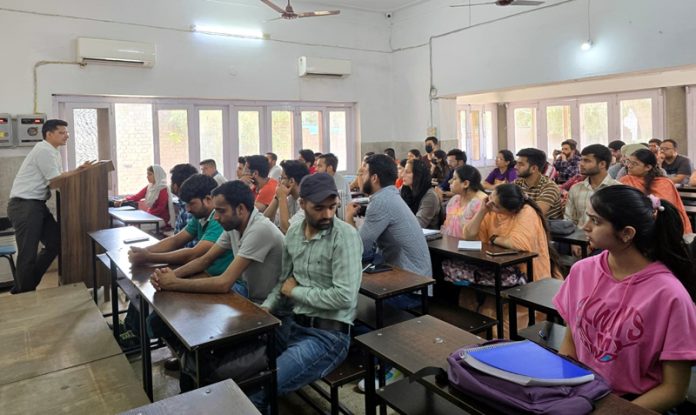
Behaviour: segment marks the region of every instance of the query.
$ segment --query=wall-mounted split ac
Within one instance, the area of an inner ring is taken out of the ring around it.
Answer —
[[[309,57],[304,56],[299,58],[298,63],[300,77],[313,76],[343,77],[351,74],[351,60],[332,59]]]
[[[77,38],[77,58],[78,62],[85,63],[120,64],[146,67],[151,67],[155,64],[156,52],[155,44],[149,43],[91,38]]]

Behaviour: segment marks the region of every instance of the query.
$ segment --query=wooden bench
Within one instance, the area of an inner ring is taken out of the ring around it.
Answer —
[[[428,314],[433,316],[439,319],[471,333],[478,334],[485,332],[487,339],[491,339],[493,335],[492,330],[497,324],[497,320],[488,317],[468,309],[442,302],[432,301],[429,306]]]
[[[567,329],[566,327],[549,321],[544,321],[520,330],[519,330],[518,335],[523,338],[557,351],[559,350],[566,333]]]

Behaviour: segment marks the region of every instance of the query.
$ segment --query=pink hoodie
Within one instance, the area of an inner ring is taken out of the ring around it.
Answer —
[[[617,282],[608,268],[608,251],[600,254],[577,262],[571,269],[570,273],[553,301],[554,305],[571,329],[578,359],[606,379],[617,394],[642,394],[662,383],[661,361],[669,360],[682,361],[696,361],[696,308],[685,288],[662,262],[654,262],[639,272]]]

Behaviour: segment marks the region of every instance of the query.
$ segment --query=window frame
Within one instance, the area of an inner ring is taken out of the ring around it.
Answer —
[[[495,157],[498,151],[497,104],[457,104],[455,113],[456,123],[457,140],[459,147],[465,151],[467,155],[467,164],[477,167],[486,167],[495,166]],[[481,140],[479,147],[479,160],[475,160],[473,156],[472,120],[471,111],[479,111],[479,136]],[[486,140],[484,117],[485,112],[491,112],[491,128],[490,140]],[[461,112],[465,112],[466,124],[466,129],[465,133],[466,137],[462,137],[461,130]],[[487,158],[487,153],[490,148],[493,158]]]

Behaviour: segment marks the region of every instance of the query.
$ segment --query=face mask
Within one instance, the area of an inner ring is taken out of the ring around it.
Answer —
[[[431,145],[427,145],[425,146],[425,150],[427,153],[431,153],[433,150],[433,146]]]

